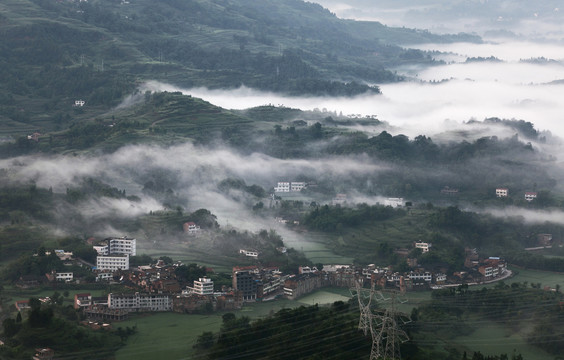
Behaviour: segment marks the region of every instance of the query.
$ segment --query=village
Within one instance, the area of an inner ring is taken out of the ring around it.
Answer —
[[[74,308],[82,310],[87,319],[94,321],[118,321],[127,319],[131,312],[209,313],[215,311],[230,311],[242,308],[246,302],[273,301],[279,298],[294,300],[324,287],[336,287],[353,288],[358,284],[369,287],[373,285],[380,289],[391,289],[403,292],[420,291],[464,284],[472,285],[504,279],[512,275],[504,260],[497,257],[481,258],[475,249],[466,249],[465,271],[458,271],[447,277],[447,268],[433,271],[417,266],[416,259],[406,259],[413,270],[406,272],[395,271],[391,266],[381,267],[371,264],[363,267],[350,265],[334,265],[300,266],[295,274],[284,274],[276,267],[268,267],[260,265],[259,252],[239,249],[240,256],[251,257],[256,261],[257,265],[232,267],[232,286],[216,286],[211,278],[205,275],[192,282],[186,282],[179,275],[178,269],[184,265],[180,261],[166,263],[162,259],[153,264],[138,266],[130,266],[129,259],[137,254],[137,239],[124,236],[108,238],[92,246],[97,252],[96,265],[91,267],[96,282],[119,285],[127,290],[119,293],[109,292],[106,296],[96,297],[87,292],[74,294]],[[21,287],[36,286],[45,282],[55,283],[59,282],[84,284],[84,279],[75,279],[72,272],[53,272],[45,275],[44,279],[21,278],[17,285]],[[70,252],[55,250],[56,256],[67,263],[84,263]],[[413,247],[425,253],[433,250],[432,243],[416,242]],[[20,311],[29,307],[29,300],[16,301],[15,307]],[[188,222],[185,226],[187,232],[199,231],[197,225]],[[213,273],[213,269],[202,268],[204,274]],[[408,249],[403,249],[404,254],[408,254]]]
[[[405,260],[410,271],[399,271],[392,266],[333,264],[302,265],[293,273],[284,273],[277,267],[263,265],[259,250],[239,248],[237,255],[246,260],[247,265],[232,267],[230,286],[216,284],[207,274],[214,274],[214,269],[201,267],[203,275],[191,281],[181,278],[178,270],[185,265],[181,262],[158,260],[152,264],[130,266],[130,257],[137,257],[137,239],[125,236],[107,238],[101,241],[91,238],[86,241],[97,253],[95,264],[91,264],[62,249],[54,250],[54,254],[67,265],[80,265],[91,269],[93,282],[100,284],[118,285],[126,291],[110,292],[105,296],[96,297],[87,292],[74,294],[74,308],[81,311],[89,321],[118,321],[127,319],[131,312],[209,313],[216,311],[229,311],[241,309],[245,303],[261,301],[274,301],[280,298],[295,300],[324,287],[353,288],[358,285],[402,292],[421,291],[466,285],[484,284],[505,279],[513,276],[505,260],[499,257],[481,257],[476,249],[465,248],[464,270],[449,273],[446,266],[435,266],[431,269],[419,265],[413,253],[425,254],[434,251],[432,243],[420,241],[412,243],[412,248],[395,248],[394,253]],[[73,272],[59,272],[53,271],[42,278],[24,276],[16,283],[20,288],[32,287],[47,283],[85,284],[89,282],[82,277],[75,278]],[[296,193],[310,185],[304,182],[278,182],[274,193]],[[194,222],[190,221],[183,224],[183,231],[188,237],[195,238],[200,236],[202,229]],[[552,244],[552,234],[537,234],[538,247],[525,249],[530,251],[539,249],[550,248]],[[403,198],[387,198],[384,205],[396,208],[408,205]],[[332,205],[342,205],[347,203],[347,194],[339,194],[331,201]],[[28,300],[20,300],[15,305],[18,311],[29,308]],[[508,188],[496,188],[496,197],[508,197]],[[457,194],[459,190],[446,187],[440,193]],[[524,195],[527,201],[533,201],[537,194],[528,192]],[[286,254],[286,246],[275,248],[279,253]],[[275,222],[290,223],[286,219],[276,217]],[[249,258],[257,264],[248,265]]]

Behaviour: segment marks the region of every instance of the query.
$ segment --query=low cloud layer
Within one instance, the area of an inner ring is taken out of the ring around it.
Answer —
[[[562,36],[561,30],[562,6],[556,1],[531,2],[521,1],[504,2],[500,1],[469,1],[449,2],[433,0],[395,0],[391,1],[355,0],[316,0],[316,2],[327,8],[341,18],[370,21],[377,21],[390,26],[426,29],[438,34],[457,33],[461,32],[487,35],[489,31],[509,31],[521,37],[561,40]]]
[[[454,67],[429,69],[422,73],[429,80],[455,76],[459,79],[436,84],[430,83],[409,82],[381,85],[383,95],[362,95],[350,98],[309,97],[305,98],[289,97],[278,94],[263,92],[243,87],[233,90],[210,90],[202,88],[182,89],[154,82],[150,84],[152,89],[181,91],[186,94],[202,98],[216,105],[230,109],[241,109],[268,104],[279,105],[306,110],[323,109],[333,112],[359,116],[374,115],[379,119],[388,123],[400,132],[412,137],[423,134],[431,137],[449,130],[461,129],[461,124],[470,120],[483,120],[490,117],[530,121],[540,130],[547,130],[560,137],[564,137],[564,124],[561,120],[561,110],[564,106],[564,99],[560,94],[564,92],[564,84],[538,85],[516,84],[490,79],[494,75],[488,64],[480,63],[481,65],[461,65],[466,69],[473,68],[475,73],[480,73],[480,68],[491,75],[477,80],[465,80],[459,78],[464,76]],[[374,127],[373,131],[380,131]]]
[[[484,210],[484,212],[500,218],[513,218],[517,217],[522,219],[522,221],[528,224],[543,224],[547,222],[564,225],[564,212],[557,210],[549,211],[539,210],[535,210],[513,207],[508,207],[506,208],[492,208]]]
[[[0,168],[10,169],[10,178],[20,183],[32,182],[43,188],[52,188],[54,192],[64,193],[67,188],[79,187],[84,178],[93,177],[113,187],[126,190],[127,195],[138,195],[141,201],[131,201],[124,199],[101,198],[89,201],[81,206],[82,216],[93,218],[114,215],[129,218],[163,209],[162,204],[143,191],[144,185],[150,180],[174,191],[176,201],[184,201],[181,205],[186,209],[195,210],[199,208],[207,208],[218,215],[224,215],[223,220],[238,217],[231,214],[240,214],[245,205],[219,192],[216,186],[219,182],[229,177],[242,179],[249,184],[257,184],[267,189],[275,186],[277,181],[294,181],[296,177],[305,175],[316,178],[329,177],[335,179],[376,174],[387,167],[375,163],[366,156],[345,157],[329,157],[313,160],[292,159],[288,160],[278,159],[261,154],[241,155],[227,149],[216,149],[196,147],[189,143],[169,147],[151,146],[127,146],[113,153],[97,157],[78,156],[74,157],[23,157],[13,160],[0,162]]]
[[[423,50],[457,54],[461,56],[462,61],[469,57],[482,57],[486,58],[492,56],[505,61],[515,62],[521,60],[544,57],[548,59],[559,60],[564,59],[564,46],[559,43],[537,43],[529,41],[517,41],[492,41],[479,44],[467,43],[420,44],[416,45],[409,45],[409,47]]]
[[[492,117],[530,121],[540,130],[547,130],[564,138],[564,125],[561,119],[561,110],[564,106],[564,98],[560,95],[564,90],[564,66],[559,62],[536,64],[518,61],[524,59],[544,57],[548,59],[564,60],[564,46],[559,44],[536,44],[528,42],[508,42],[493,44],[430,44],[419,47],[426,50],[449,51],[452,63],[427,68],[415,67],[398,68],[399,72],[420,80],[393,84],[380,84],[383,95],[362,95],[351,98],[341,97],[291,97],[242,87],[232,90],[210,90],[203,88],[182,89],[170,85],[154,82],[147,83],[143,90],[159,90],[178,91],[202,98],[216,105],[230,109],[242,109],[267,104],[280,105],[307,110],[322,109],[347,115],[365,116],[375,115],[408,136],[427,135],[431,137],[446,130],[452,130],[469,120],[481,120]],[[504,62],[464,62],[467,57],[491,57],[498,57]]]

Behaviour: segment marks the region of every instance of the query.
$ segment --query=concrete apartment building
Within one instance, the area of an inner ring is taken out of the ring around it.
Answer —
[[[129,255],[125,254],[116,254],[118,255],[97,256],[96,261],[96,269],[100,271],[107,270],[113,271],[122,270],[129,270]]]
[[[123,309],[129,311],[172,311],[172,300],[169,295],[161,294],[142,294],[138,292],[134,294],[116,294],[112,293],[108,294],[108,309]]]
[[[132,256],[136,256],[136,239],[132,238],[123,237],[119,238],[108,238],[99,244],[94,246],[94,248],[98,253],[100,255],[125,254]]]

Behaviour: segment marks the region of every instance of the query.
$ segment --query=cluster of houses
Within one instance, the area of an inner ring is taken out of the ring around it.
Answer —
[[[166,264],[159,260],[156,264],[138,267],[127,270],[121,270],[114,272],[111,281],[125,286],[131,292],[123,293],[111,293],[103,297],[93,297],[90,293],[76,294],[74,303],[75,309],[82,309],[87,316],[92,319],[107,321],[117,321],[126,319],[131,312],[153,312],[172,311],[182,313],[188,313],[200,311],[229,310],[240,308],[244,304],[240,293],[228,288],[215,292],[213,280],[207,277],[202,277],[188,284],[178,278],[176,270],[182,263]]]
[[[451,196],[455,196],[459,194],[459,189],[455,188],[450,188],[449,186],[445,186],[440,192],[442,195]],[[504,187],[499,187],[495,189],[495,193],[497,198],[505,198],[509,197],[509,189]],[[533,191],[525,191],[524,194],[524,199],[529,202],[534,201],[537,197],[538,193]]]
[[[507,188],[496,188],[496,197],[501,198],[505,198],[509,196],[509,189]],[[536,199],[538,194],[537,192],[532,192],[528,191],[524,193],[524,199],[529,202],[530,202]]]
[[[456,273],[451,277],[447,277],[446,269],[430,270],[417,266],[416,259],[408,259],[408,263],[414,271],[399,273],[391,267],[378,267],[373,264],[363,267],[348,265],[325,265],[321,268],[301,266],[298,274],[284,274],[277,268],[256,265],[232,268],[232,286],[224,286],[220,289],[215,289],[213,279],[202,277],[192,283],[185,283],[178,278],[176,270],[182,263],[166,264],[160,259],[156,264],[129,268],[129,256],[136,256],[136,239],[125,237],[112,237],[92,246],[98,253],[96,264],[93,268],[97,281],[108,281],[120,284],[131,290],[127,293],[111,293],[103,297],[94,297],[88,293],[76,294],[74,303],[75,309],[81,309],[91,319],[106,321],[113,321],[126,319],[129,313],[149,311],[172,311],[181,313],[202,311],[229,310],[241,308],[245,302],[266,301],[281,297],[295,299],[323,287],[354,287],[357,282],[405,291],[420,290],[464,283],[477,283],[495,279],[507,275],[506,263],[502,259],[494,257],[480,259],[475,249],[466,249],[465,271]],[[72,281],[72,273],[60,273],[54,272],[46,276],[53,281]],[[418,241],[412,246],[424,253],[432,251],[432,243]],[[62,259],[71,260],[73,254],[60,250],[55,250],[56,255]],[[252,251],[240,249],[241,254],[247,256],[259,256]],[[15,305],[22,310],[26,306],[25,301]],[[548,236],[544,233],[542,239],[546,240]]]

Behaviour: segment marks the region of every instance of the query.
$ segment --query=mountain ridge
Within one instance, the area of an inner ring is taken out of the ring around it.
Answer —
[[[368,91],[379,92],[378,87],[365,84],[400,81],[402,77],[387,69],[393,64],[406,63],[433,64],[434,59],[420,50],[406,50],[392,43],[403,39],[407,42],[436,41],[452,41],[452,37],[444,37],[410,29],[389,28],[379,23],[356,22],[340,19],[319,5],[296,0],[263,1],[259,10],[256,3],[245,0],[216,1],[204,0],[151,2],[146,0],[126,1],[54,2],[42,0],[7,1],[1,6],[0,29],[0,50],[4,56],[0,61],[0,74],[5,80],[0,87],[0,106],[3,123],[14,122],[11,128],[0,129],[0,133],[25,135],[32,129],[39,131],[59,130],[69,125],[56,120],[67,116],[78,121],[94,117],[118,104],[127,95],[134,91],[139,81],[154,80],[169,82],[183,87],[234,88],[243,84],[253,88],[295,95],[327,95],[350,96]],[[76,99],[86,100],[87,108],[77,109],[72,107]],[[456,35],[457,40],[480,41],[477,37],[469,35]]]

